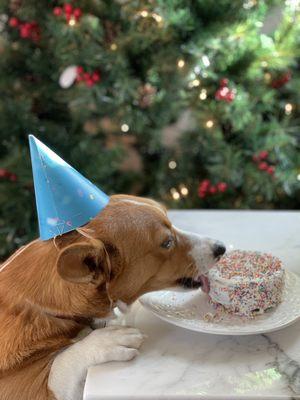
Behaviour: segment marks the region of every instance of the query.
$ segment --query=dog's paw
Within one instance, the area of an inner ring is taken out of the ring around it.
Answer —
[[[95,365],[111,361],[127,361],[132,359],[138,354],[138,350],[143,341],[144,337],[138,329],[121,326],[113,326],[94,330],[81,340],[78,341],[57,355],[52,364],[49,376],[48,385],[50,389],[55,395],[57,400],[77,400],[82,399],[83,388],[83,384],[89,367]]]
[[[89,354],[91,362],[91,364],[97,364],[112,361],[127,361],[132,359],[139,354],[138,350],[144,339],[144,337],[138,329],[122,326],[111,326],[101,329],[97,329],[90,333],[81,343],[84,347],[85,355]]]

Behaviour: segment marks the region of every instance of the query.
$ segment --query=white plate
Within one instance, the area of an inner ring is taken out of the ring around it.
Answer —
[[[251,320],[245,320],[239,317],[226,314],[220,321],[209,322],[204,320],[204,316],[208,313],[216,314],[214,308],[209,304],[208,297],[205,293],[199,290],[183,292],[167,291],[152,292],[145,295],[140,298],[141,304],[165,321],[190,330],[214,334],[225,335],[243,335],[258,334],[275,331],[296,322],[300,317],[300,277],[291,272],[286,271],[285,285],[282,303],[274,309],[256,317]]]

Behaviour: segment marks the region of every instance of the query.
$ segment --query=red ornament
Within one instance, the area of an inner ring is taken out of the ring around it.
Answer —
[[[265,162],[260,162],[258,165],[259,170],[264,171],[268,170],[268,166],[269,167],[267,163]]]
[[[40,30],[39,26],[36,21],[28,22],[20,22],[19,20],[19,24],[18,26],[19,30],[19,34],[21,38],[26,39],[30,39],[35,42],[38,42],[40,39]]]
[[[220,87],[228,86],[229,80],[226,78],[224,78],[220,80]]]
[[[235,96],[235,95],[234,91],[230,89],[226,86],[225,85],[221,85],[221,87],[216,91],[215,95],[215,99],[218,100],[222,100],[227,102],[231,102],[234,100]],[[222,83],[223,79],[221,82]],[[223,83],[225,83],[224,81]]]
[[[258,157],[260,160],[264,160],[268,158],[269,154],[269,152],[265,150],[261,151],[258,155]]]
[[[98,71],[94,71],[96,72],[93,72],[92,76],[92,80],[95,82],[99,82],[101,78],[100,72]]]
[[[77,74],[76,81],[79,82],[84,80],[83,76],[84,70],[82,66],[77,66],[76,70]]]
[[[72,18],[76,20],[78,22],[82,16],[82,12],[81,8],[78,7],[74,9],[71,3],[66,3],[62,6],[64,7],[55,7],[53,10],[53,14],[56,16],[60,16],[64,13],[66,20],[67,23],[69,23]]]
[[[211,185],[210,180],[206,179],[202,181],[200,185],[203,189],[207,190],[210,186]]]
[[[269,175],[274,175],[275,171],[275,167],[273,166],[269,166],[266,171]]]
[[[229,91],[228,87],[224,86],[221,87],[217,90],[215,94],[215,98],[218,100],[224,100],[226,97]]]
[[[217,187],[215,186],[211,186],[209,189],[209,193],[212,194],[212,195],[217,193]]]
[[[271,166],[267,160],[269,155],[269,152],[265,150],[261,150],[258,155],[253,155],[252,160],[256,163],[259,170],[267,172],[270,175],[274,175],[275,171],[275,168],[272,164]]]
[[[30,23],[30,37],[34,42],[38,42],[40,39],[40,29],[36,21],[34,21]]]
[[[9,26],[13,27],[14,28],[19,26],[20,20],[19,22],[18,18],[14,17],[11,17],[9,20]]]
[[[271,81],[271,86],[276,89],[277,89],[283,86],[288,82],[291,80],[292,75],[290,71],[289,71],[285,73],[278,78]]]
[[[17,181],[17,175],[13,173],[10,173],[9,178],[10,181],[15,182]]]
[[[86,85],[89,87],[91,87],[95,84],[91,77],[87,79],[86,80]]]
[[[60,7],[54,7],[53,12],[54,15],[57,16],[61,16],[63,12],[62,8]]]
[[[66,15],[71,15],[73,11],[73,8],[71,4],[70,3],[66,3],[65,5],[64,3],[63,9],[64,7],[64,11]]]
[[[225,99],[227,102],[232,102],[235,98],[235,93],[231,90],[230,90],[227,95]]]
[[[5,179],[9,180],[13,182],[17,181],[17,179],[18,179],[16,174],[9,171],[3,168],[1,169],[0,170],[0,179]]]
[[[81,18],[82,14],[82,12],[80,8],[75,8],[73,12],[73,14],[75,18],[77,21]]]
[[[20,37],[25,39],[30,38],[31,34],[31,27],[30,23],[23,23],[20,27]]]
[[[204,198],[209,195],[215,195],[219,193],[225,193],[228,188],[228,184],[225,182],[220,182],[215,185],[212,185],[210,181],[210,180],[207,179],[200,182],[198,189],[198,195],[200,198]]]
[[[0,171],[0,178],[5,178],[9,176],[9,171],[3,168],[1,168]]]
[[[9,21],[9,25],[14,28],[18,28],[20,37],[24,39],[30,39],[35,42],[36,42],[41,39],[40,38],[40,30],[39,26],[36,21],[27,22],[23,22],[18,19],[14,17],[11,17]]]
[[[198,189],[198,194],[200,198],[205,198],[207,194],[208,190],[210,186],[210,181],[206,179],[201,182],[200,183]]]
[[[97,71],[97,70],[91,73],[85,72],[83,67],[81,66],[77,66],[77,74],[76,81],[79,82],[84,81],[86,85],[86,86],[90,87],[94,86],[95,83],[100,82],[101,78],[101,75],[99,71]]]
[[[223,193],[227,190],[228,186],[228,184],[224,182],[220,182],[217,184],[217,188],[219,192]]]

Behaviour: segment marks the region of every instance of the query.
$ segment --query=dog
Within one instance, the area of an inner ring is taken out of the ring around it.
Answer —
[[[94,330],[90,328],[94,321],[110,318],[113,310],[118,304],[129,306],[140,296],[147,292],[178,286],[197,288],[205,281],[204,276],[225,251],[224,245],[217,241],[182,231],[172,225],[163,206],[153,200],[125,195],[113,195],[104,209],[84,227],[47,241],[35,240],[17,251],[0,268],[0,400],[82,400],[84,383],[87,371],[90,366],[111,361],[128,361],[136,356],[144,338],[141,332],[134,328],[114,325]]]

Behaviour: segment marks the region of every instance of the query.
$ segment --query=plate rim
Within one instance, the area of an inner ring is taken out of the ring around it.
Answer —
[[[220,330],[216,331],[209,329],[198,329],[192,326],[188,326],[181,322],[181,320],[176,318],[168,317],[162,315],[153,309],[145,300],[142,295],[139,301],[143,307],[150,311],[159,318],[164,321],[179,327],[196,332],[216,335],[239,336],[244,336],[261,334],[274,332],[285,328],[297,322],[300,318],[300,309],[299,311],[299,315],[290,321],[282,324],[283,325],[267,328],[259,328],[258,330],[250,332],[224,331]],[[285,273],[289,275],[292,279],[293,276],[300,284],[300,276],[293,272],[286,270],[285,269]],[[148,295],[152,292],[150,292],[144,295]]]

